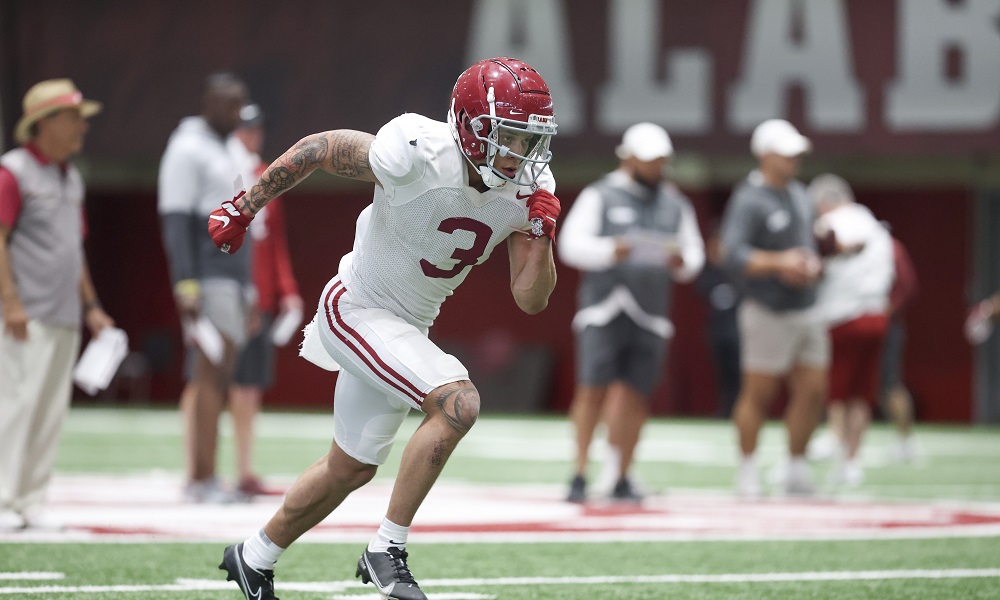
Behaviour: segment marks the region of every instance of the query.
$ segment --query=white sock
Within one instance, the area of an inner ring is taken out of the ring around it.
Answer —
[[[243,546],[243,559],[246,564],[251,567],[258,570],[273,570],[276,562],[285,549],[278,546],[271,541],[261,528],[258,533],[245,540]]]
[[[373,552],[386,552],[389,547],[398,547],[401,551],[405,549],[408,537],[409,527],[400,526],[385,518],[384,519],[375,537],[371,541],[368,546],[368,551]]]
[[[741,454],[741,467],[745,469],[752,470],[756,470],[756,466],[755,453],[749,454]]]

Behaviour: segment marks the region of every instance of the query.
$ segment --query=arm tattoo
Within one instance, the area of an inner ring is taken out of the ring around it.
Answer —
[[[364,178],[371,175],[371,169],[368,159],[368,151],[371,142],[374,138],[370,134],[354,131],[338,131],[331,135],[329,141],[332,147],[331,156],[331,172],[342,177],[355,179]]]
[[[245,200],[248,210],[255,213],[268,202],[298,184],[318,168],[345,178],[371,180],[372,174],[367,154],[374,136],[363,132],[347,130],[336,130],[312,135],[302,139],[269,166],[251,189]]]

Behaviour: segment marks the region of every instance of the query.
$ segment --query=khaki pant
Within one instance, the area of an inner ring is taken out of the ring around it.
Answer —
[[[79,351],[80,333],[76,327],[50,326],[33,320],[28,322],[28,340],[20,342],[8,334],[0,335],[0,509],[12,510],[22,514],[43,505],[57,452],[62,423],[69,406],[71,397],[71,373]]]

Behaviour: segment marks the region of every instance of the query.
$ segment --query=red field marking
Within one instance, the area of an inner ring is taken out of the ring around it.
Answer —
[[[567,541],[770,539],[853,539],[1000,535],[1000,503],[937,503],[842,500],[798,500],[779,498],[753,502],[740,501],[725,493],[697,492],[651,497],[640,505],[600,502],[578,505],[562,501],[562,486],[486,486],[441,482],[429,495],[411,532],[422,542],[483,541],[510,542]],[[64,532],[21,532],[0,534],[0,541],[228,541],[244,538],[269,519],[280,503],[280,497],[262,497],[249,504],[188,504],[181,501],[181,480],[174,475],[90,476],[62,475],[53,480],[49,504],[52,514],[66,525]],[[368,485],[351,496],[336,512],[302,538],[308,542],[366,542],[384,515],[392,484],[382,482]]]

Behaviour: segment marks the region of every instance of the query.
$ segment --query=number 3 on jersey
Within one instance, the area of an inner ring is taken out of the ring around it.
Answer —
[[[432,264],[425,259],[421,259],[420,264],[423,272],[427,277],[436,278],[451,278],[460,274],[465,267],[475,265],[486,251],[493,232],[489,226],[479,221],[465,217],[454,217],[443,220],[438,227],[439,231],[450,234],[458,230],[471,231],[475,236],[472,246],[468,248],[456,248],[450,257],[458,261],[451,269],[442,269]]]

